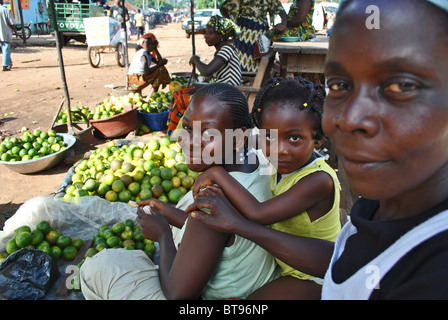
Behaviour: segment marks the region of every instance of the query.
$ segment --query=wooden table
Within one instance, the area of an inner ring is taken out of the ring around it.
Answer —
[[[273,50],[278,53],[280,57],[280,75],[283,77],[289,77],[294,76],[295,73],[313,73],[322,74],[324,70],[326,56],[328,51],[328,38],[319,38],[319,41],[288,42],[273,42]]]

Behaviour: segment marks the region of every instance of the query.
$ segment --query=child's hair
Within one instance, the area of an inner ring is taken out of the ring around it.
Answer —
[[[276,103],[280,103],[282,107],[287,106],[292,106],[301,110],[308,112],[313,122],[316,133],[315,138],[318,142],[325,137],[321,124],[323,109],[323,104],[325,97],[325,91],[322,85],[313,83],[303,78],[298,77],[296,78],[275,78],[269,79],[265,87],[259,91],[254,102],[254,106],[251,115],[256,128],[261,126],[262,112]]]
[[[230,112],[232,120],[233,125],[233,129],[238,129],[244,127],[248,129],[253,128],[253,125],[249,111],[247,100],[240,90],[233,86],[225,83],[213,83],[199,89],[193,96],[192,99],[196,96],[201,94],[210,95],[214,97],[219,101],[223,102],[228,108]]]

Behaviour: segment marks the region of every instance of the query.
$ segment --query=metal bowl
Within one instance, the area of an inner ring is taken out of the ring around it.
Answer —
[[[56,133],[63,138],[63,140],[68,146],[62,150],[47,156],[42,157],[26,161],[15,161],[11,162],[7,161],[0,161],[0,163],[7,167],[9,169],[23,174],[40,172],[51,168],[59,164],[64,159],[70,148],[72,148],[76,141],[75,137],[71,135],[62,133]]]
[[[298,37],[292,36],[286,37],[288,36],[285,36],[281,37],[281,40],[285,42],[297,42],[301,39]]]

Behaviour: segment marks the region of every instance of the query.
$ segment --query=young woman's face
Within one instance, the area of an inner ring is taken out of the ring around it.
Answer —
[[[311,119],[309,118],[308,111],[300,110],[295,107],[284,107],[272,106],[263,111],[261,119],[260,129],[266,130],[266,147],[262,149],[264,153],[274,165],[277,159],[277,171],[281,174],[288,174],[304,166],[311,157],[315,146],[315,132]],[[273,129],[277,129],[277,135]]]
[[[233,129],[233,122],[228,108],[223,105],[217,99],[209,95],[199,94],[191,101],[182,121],[182,127],[186,136],[181,135],[180,144],[187,158],[186,160],[189,169],[198,172],[202,172],[211,166],[217,164],[224,164],[226,160],[225,156],[230,154],[226,150],[225,129]]]
[[[353,190],[360,195],[372,199],[391,199],[395,197],[414,199],[425,192],[447,192],[439,190],[440,182],[448,180],[447,168],[448,152],[448,43],[443,31],[446,25],[441,18],[441,13],[423,1],[418,5],[427,9],[417,8],[407,0],[390,1],[378,0],[373,3],[379,7],[379,29],[367,29],[366,24],[366,4],[359,0],[351,4],[338,17],[330,38],[330,46],[325,73],[330,90],[324,107],[323,128],[335,148]]]
[[[222,41],[222,37],[212,28],[210,26],[206,26],[205,32],[204,36],[206,44],[209,46],[214,46]]]

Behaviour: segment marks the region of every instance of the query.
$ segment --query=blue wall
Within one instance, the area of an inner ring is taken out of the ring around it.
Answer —
[[[47,8],[45,2],[45,0],[28,0],[29,4],[29,9],[22,8],[23,19],[25,24],[31,21],[32,23],[32,27],[31,29],[33,34],[36,34],[35,23],[38,22],[45,22],[45,24],[48,20]],[[39,12],[39,6],[38,2],[43,4],[44,8],[43,12]],[[17,22],[18,23],[20,23],[20,16],[18,13]],[[14,0],[17,9],[18,7],[17,1],[21,1],[19,0]],[[44,29],[48,31],[48,28]]]

